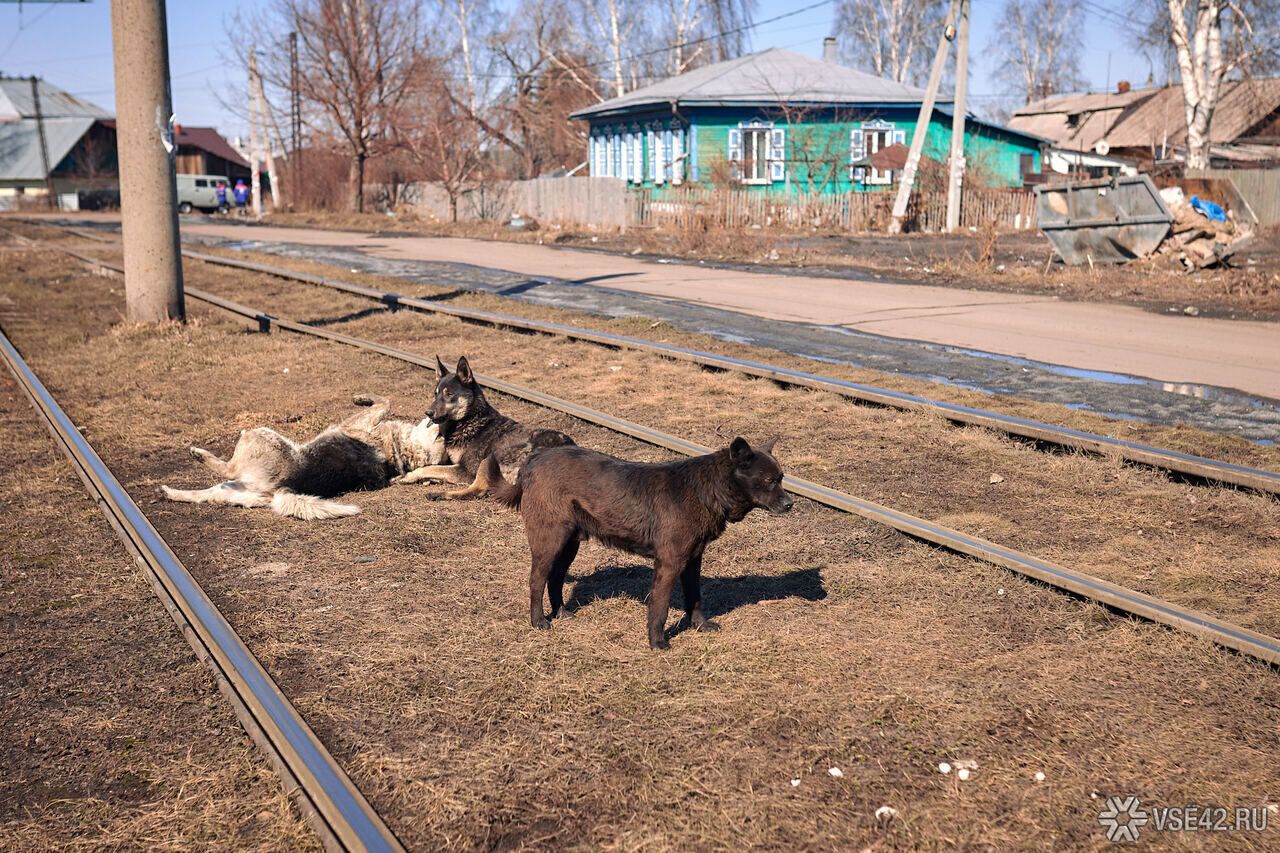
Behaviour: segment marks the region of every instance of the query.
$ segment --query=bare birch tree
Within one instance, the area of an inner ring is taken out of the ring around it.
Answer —
[[[987,47],[989,53],[998,57],[997,74],[1009,93],[1018,97],[1022,104],[1079,88],[1083,83],[1080,70],[1081,34],[1084,18],[1077,0],[1006,0],[1002,15]]]
[[[424,71],[406,104],[403,114],[404,120],[395,131],[396,141],[416,168],[417,177],[436,182],[448,196],[451,221],[457,221],[459,199],[483,179],[484,157],[481,126],[473,120],[468,106],[462,99],[450,96],[451,81],[445,71],[445,63],[441,62],[433,68]]]
[[[713,61],[722,61],[744,55],[750,49],[750,33],[754,18],[755,0],[705,0],[708,9],[711,28],[711,43],[714,49]]]
[[[298,92],[304,103],[308,126],[321,135],[335,135],[343,140],[349,159],[348,178],[352,209],[362,212],[366,163],[389,139],[420,68],[422,36],[418,3],[413,0],[277,0],[262,13],[246,21],[235,21],[236,30],[261,34],[266,42],[281,43],[290,31],[298,33]],[[291,91],[291,75],[284,51],[263,51],[260,71],[275,91]],[[244,40],[238,35],[232,41],[239,46]]]
[[[720,61],[742,55],[749,42],[749,35],[754,7],[754,0],[662,0],[661,11],[664,19],[658,29],[658,41],[669,45],[665,70],[666,75],[677,75],[709,62]]]
[[[456,47],[462,64],[462,72],[466,84],[467,102],[470,110],[475,113],[478,109],[478,101],[475,65],[477,64],[476,46],[483,43],[487,35],[486,25],[492,16],[490,0],[439,0],[441,11],[451,19],[456,27],[457,39]]]
[[[571,168],[585,160],[586,142],[583,130],[567,117],[572,111],[601,101],[600,70],[607,67],[578,52],[579,31],[570,23],[574,12],[561,0],[530,0],[523,7],[520,15],[509,18],[506,27],[494,33],[489,42],[497,67],[511,83],[495,97],[490,108],[473,117],[486,133],[514,154],[513,177],[532,178],[559,167]]]
[[[1156,38],[1167,37],[1173,47],[1180,76],[1187,132],[1187,168],[1204,169],[1210,166],[1211,123],[1221,95],[1223,82],[1234,76],[1264,71],[1274,67],[1280,54],[1280,3],[1275,0],[1164,0],[1163,16],[1156,18]]]
[[[852,66],[898,82],[919,85],[928,75],[940,28],[947,14],[948,0],[838,0],[834,31],[841,44],[842,58]]]
[[[628,82],[636,77],[633,72],[633,46],[642,40],[637,38],[646,10],[644,0],[580,0],[574,18],[578,23],[577,35],[579,48],[585,55],[599,58],[599,63],[603,66],[601,76],[609,81],[611,98],[626,94]]]

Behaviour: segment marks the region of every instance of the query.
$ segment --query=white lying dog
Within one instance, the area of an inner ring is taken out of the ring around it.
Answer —
[[[274,513],[306,520],[331,519],[359,514],[359,507],[331,499],[347,491],[384,488],[392,478],[440,463],[446,452],[436,424],[427,418],[418,423],[384,419],[390,408],[387,398],[358,394],[352,402],[371,408],[323,431],[302,445],[266,427],[243,430],[229,462],[201,448],[191,447],[189,453],[226,481],[203,490],[178,490],[162,485],[163,494],[171,500],[196,503],[212,502],[247,507],[270,506]]]

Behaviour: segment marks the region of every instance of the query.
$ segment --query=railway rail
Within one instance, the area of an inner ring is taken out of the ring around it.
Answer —
[[[997,565],[1116,610],[1185,631],[1280,667],[1280,640],[1140,592],[841,491],[804,479],[786,476],[783,484],[790,492],[835,509],[871,520],[941,547]],[[711,452],[711,448],[526,387],[476,374],[476,380],[486,388],[560,412],[665,449],[692,456]],[[188,296],[255,321],[262,332],[271,326],[352,346],[435,371],[435,360],[374,342],[275,316],[201,291],[188,289]]]
[[[1073,569],[805,479],[787,476],[783,484],[790,492],[832,508],[876,522],[951,551],[991,563],[1117,611],[1175,628],[1280,667],[1280,639],[1253,631],[1218,618]],[[477,380],[485,387],[679,453],[698,456],[711,449],[684,439],[537,391],[507,382],[477,375]],[[435,360],[377,343],[280,317],[189,287],[187,296],[254,321],[262,332],[272,327],[342,343],[434,371]],[[71,252],[85,262],[120,272],[119,268],[90,257]]]
[[[199,658],[211,669],[220,690],[227,697],[243,727],[267,757],[328,851],[403,853],[404,847],[351,781],[132,499],[1,331],[0,355],[108,521]]]
[[[830,392],[858,401],[902,410],[934,413],[954,423],[979,426],[1003,433],[1056,446],[1100,454],[1113,453],[1127,461],[1206,480],[1280,494],[1280,473],[1264,470],[975,408],[777,366],[587,329],[473,309],[467,309],[287,269],[184,249],[182,255],[211,264],[248,270],[360,296],[397,308],[402,307],[486,324],[570,338],[612,347],[646,352],[715,369],[732,371],[789,385]],[[68,226],[37,223],[101,242],[115,242],[110,238]],[[99,260],[56,246],[87,263],[101,267]]]

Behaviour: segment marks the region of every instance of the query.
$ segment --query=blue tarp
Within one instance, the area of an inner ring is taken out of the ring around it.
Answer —
[[[1222,207],[1212,202],[1200,200],[1197,195],[1193,195],[1189,202],[1192,208],[1208,218],[1212,220],[1221,221],[1225,222],[1227,218]]]

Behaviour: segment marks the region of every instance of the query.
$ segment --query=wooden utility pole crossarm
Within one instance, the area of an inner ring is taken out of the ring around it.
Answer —
[[[127,320],[137,323],[185,319],[175,180],[173,122],[167,41],[167,24],[164,0],[111,0],[118,150],[121,196]]]

